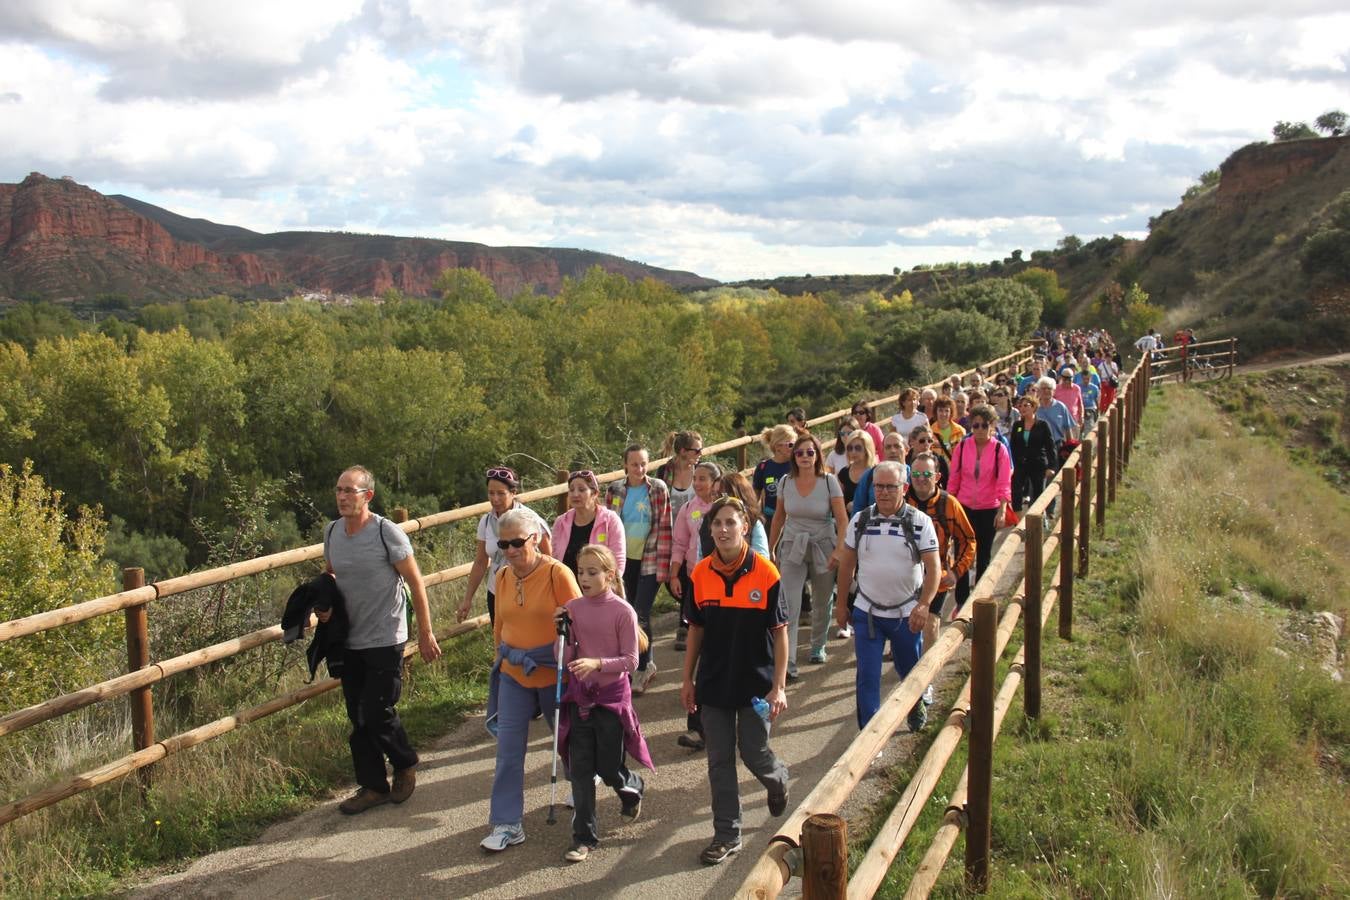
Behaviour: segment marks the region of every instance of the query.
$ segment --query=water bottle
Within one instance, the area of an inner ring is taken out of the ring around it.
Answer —
[[[753,697],[751,703],[752,708],[764,721],[767,728],[770,723],[771,708],[767,701],[760,697]]]

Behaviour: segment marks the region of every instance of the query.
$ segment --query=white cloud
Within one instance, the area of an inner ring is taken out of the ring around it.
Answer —
[[[1281,119],[1306,119],[1346,102],[1349,17],[1334,3],[1294,0],[1276,14],[1257,0],[1074,4],[932,0],[915,4],[681,0],[463,0],[349,0],[284,4],[11,0],[0,8],[0,181],[39,170],[134,195],[184,213],[262,230],[290,227],[347,228],[509,244],[577,245],[722,278],[777,271],[877,271],[939,259],[986,259],[1053,244],[1060,236],[1138,229],[1204,171]]]

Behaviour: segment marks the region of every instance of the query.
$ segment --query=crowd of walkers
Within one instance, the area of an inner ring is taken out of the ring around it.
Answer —
[[[1025,367],[952,376],[934,388],[902,390],[895,415],[877,423],[873,403],[861,398],[822,443],[800,407],[761,434],[765,455],[748,478],[703,458],[703,438],[695,431],[672,432],[662,450],[667,462],[650,474],[648,449],[633,443],[622,455],[624,477],[602,488],[593,470],[568,473],[566,510],[551,525],[518,500],[521,480],[509,466],[493,466],[483,474],[490,509],[478,522],[476,551],[457,616],[466,619],[483,585],[495,649],[486,722],[497,748],[485,850],[497,853],[524,841],[524,761],[532,719],[542,718],[554,732],[573,810],[568,862],[583,861],[599,844],[595,788],[608,785],[628,821],[640,816],[645,783],[629,766],[652,767],[635,702],[656,678],[652,608],[663,587],[681,606],[673,648],[682,653],[679,696],[689,718],[679,745],[706,753],[713,814],[713,839],[699,857],[704,864],[718,864],[741,849],[737,753],[766,790],[771,815],[786,810],[789,770],[768,744],[772,724],[788,706],[788,685],[799,679],[799,628],[808,627],[807,662],[825,665],[831,640],[850,640],[855,654],[856,722],[862,729],[880,706],[883,658],[888,646],[897,675],[905,677],[935,638],[944,614],[954,615],[989,564],[996,536],[1055,474],[1082,434],[1113,402],[1122,362],[1106,333],[1053,331]],[[348,814],[407,799],[415,785],[417,758],[395,713],[411,596],[423,658],[438,657],[423,584],[405,534],[369,510],[375,479],[365,468],[353,467],[337,483],[340,519],[327,530],[324,552],[346,608],[348,661],[341,675],[353,728],[351,747],[360,789],[339,807]],[[911,730],[923,729],[933,697],[931,684],[907,717]],[[320,610],[321,630],[336,624],[329,609]]]

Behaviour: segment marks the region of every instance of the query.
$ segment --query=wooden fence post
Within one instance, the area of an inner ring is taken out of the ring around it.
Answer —
[[[557,498],[557,515],[562,515],[568,510],[568,496],[564,493]],[[555,471],[555,483],[560,484],[567,484],[569,472],[564,469],[559,469]],[[602,503],[604,502],[603,490],[600,499]]]
[[[847,828],[844,818],[833,814],[814,814],[804,822],[801,838],[801,847],[803,852],[802,895],[806,900],[842,900],[846,897],[848,876]]]
[[[1134,413],[1133,408],[1137,393],[1133,380],[1126,395],[1126,402],[1123,410],[1124,414],[1121,426],[1122,434],[1122,441],[1120,449],[1120,453],[1122,460],[1122,470],[1128,466],[1133,438]]]
[[[966,806],[968,821],[965,855],[965,881],[968,890],[987,893],[992,834],[991,805],[995,667],[995,650],[998,608],[996,600],[981,597],[973,603],[973,632],[971,656],[971,705],[968,719],[970,740],[968,762],[968,794]]]
[[[1072,639],[1073,595],[1075,530],[1076,470],[1067,465],[1062,468],[1060,537],[1059,636],[1065,640]]]
[[[145,604],[129,607],[124,611],[128,662],[128,673],[148,667],[149,663],[148,611]],[[138,751],[146,749],[154,744],[153,694],[150,686],[133,690],[128,696],[132,723],[133,750]],[[133,590],[143,587],[145,583],[143,568],[132,568],[123,569],[123,590]],[[152,782],[151,768],[147,766],[138,770],[138,777],[143,788],[148,788]]]
[[[1234,373],[1234,369],[1236,364],[1236,337],[1229,338],[1230,343],[1228,365],[1228,369],[1226,377],[1231,379]]]
[[[747,444],[741,444],[736,449],[737,471],[743,471],[748,467],[747,456]],[[746,433],[744,429],[738,429],[737,434],[738,437],[745,437]]]
[[[397,507],[392,510],[392,520],[396,523],[400,524],[405,523],[409,520],[409,511],[404,507]]]
[[[1096,493],[1096,523],[1100,533],[1104,534],[1107,490],[1106,483],[1110,443],[1110,423],[1108,418],[1097,430]]]
[[[1039,514],[1028,514],[1025,519],[1024,548],[1024,635],[1025,639],[1024,660],[1024,712],[1027,717],[1038,718],[1041,710],[1041,660],[1043,588],[1042,584],[1043,566],[1043,517]]]
[[[1078,577],[1087,576],[1089,567],[1089,537],[1092,508],[1091,504],[1092,474],[1094,443],[1093,438],[1088,438],[1083,441],[1080,459],[1081,473],[1079,477],[1080,495],[1078,499],[1079,516],[1078,547]]]
[[[1109,477],[1109,502],[1114,503],[1117,497],[1117,493],[1123,461],[1121,446],[1123,434],[1121,423],[1123,418],[1120,407],[1124,399],[1118,400],[1112,412],[1111,433],[1111,448],[1112,452]]]

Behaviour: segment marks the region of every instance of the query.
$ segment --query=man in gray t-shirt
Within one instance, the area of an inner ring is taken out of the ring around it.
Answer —
[[[343,598],[349,625],[341,679],[348,716],[353,728],[349,740],[359,790],[338,807],[349,816],[387,802],[402,803],[415,789],[417,757],[394,707],[401,693],[403,650],[408,637],[404,583],[409,588],[418,626],[418,648],[424,661],[433,661],[442,655],[432,629],[426,590],[407,535],[397,526],[369,510],[375,486],[373,474],[359,465],[342,472],[335,489],[340,518],[325,528],[324,555]],[[386,757],[394,772],[392,788],[387,776]]]

